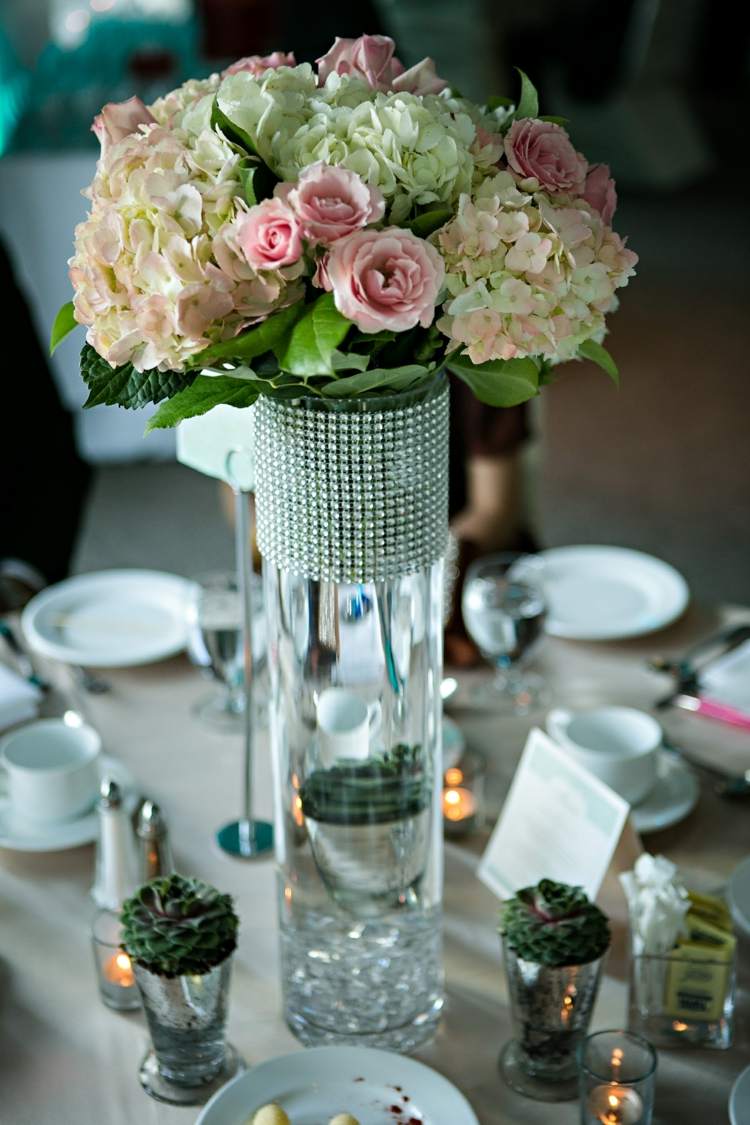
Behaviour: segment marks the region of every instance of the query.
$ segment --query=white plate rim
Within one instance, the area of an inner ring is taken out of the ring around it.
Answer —
[[[64,663],[79,664],[101,668],[133,667],[158,661],[177,654],[186,647],[188,636],[188,625],[186,616],[181,638],[165,644],[163,640],[144,643],[140,656],[103,656],[99,652],[93,660],[91,651],[51,640],[37,628],[37,617],[66,594],[91,586],[148,583],[152,586],[156,583],[171,589],[176,598],[187,603],[192,584],[189,579],[169,572],[138,568],[117,568],[72,576],[46,588],[29,601],[21,615],[21,627],[28,644],[37,653]]]
[[[67,850],[91,843],[95,840],[98,832],[98,821],[96,809],[92,808],[82,816],[70,821],[40,827],[39,835],[15,836],[5,832],[0,811],[0,849],[20,852],[41,853]],[[124,791],[124,803],[130,814],[134,811],[137,798],[135,781],[129,769],[122,761],[107,754],[102,754],[99,763],[100,776],[106,773],[113,778]],[[0,800],[0,810],[7,802],[7,797]]]
[[[648,635],[661,629],[679,618],[686,608],[690,599],[689,587],[683,575],[669,563],[657,557],[635,549],[609,545],[583,544],[552,548],[539,552],[541,561],[556,562],[579,558],[596,561],[597,555],[619,558],[621,562],[628,562],[659,576],[671,589],[672,599],[664,608],[661,614],[645,622],[636,618],[630,626],[608,627],[605,622],[601,628],[577,628],[550,615],[545,623],[545,629],[550,635],[564,639],[587,641],[599,641],[616,640]]]
[[[647,807],[650,795],[645,798],[641,806],[632,806],[630,815],[635,829],[638,833],[647,833],[659,831],[671,827],[687,817],[696,808],[700,795],[700,783],[697,775],[691,766],[667,750],[663,748],[659,753],[659,762],[666,767],[669,773],[681,773],[689,783],[690,793],[682,803],[663,807],[660,814],[655,810],[649,813]]]
[[[729,1099],[728,1108],[731,1125],[743,1125],[736,1112],[741,1108],[738,1104],[738,1099],[741,1092],[747,1095],[747,1100],[750,1104],[750,1065],[741,1071],[736,1078],[732,1086]],[[743,1089],[745,1085],[747,1089]]]
[[[252,1083],[260,1073],[262,1079],[264,1069],[270,1070],[279,1067],[292,1067],[302,1059],[311,1064],[318,1063],[324,1065],[327,1059],[334,1059],[338,1071],[349,1064],[344,1060],[345,1055],[352,1059],[352,1074],[366,1071],[368,1062],[386,1064],[390,1069],[400,1067],[402,1071],[394,1076],[398,1085],[408,1085],[410,1071],[435,1083],[441,1096],[449,1095],[454,1104],[448,1107],[452,1112],[451,1125],[479,1125],[479,1121],[465,1096],[450,1080],[430,1066],[416,1059],[390,1051],[344,1044],[308,1048],[266,1060],[241,1073],[214,1094],[203,1108],[195,1125],[244,1125],[244,1121],[221,1116],[222,1102],[231,1102],[237,1088]],[[242,1108],[248,1120],[252,1108]],[[456,1110],[460,1110],[464,1117],[456,1116]]]
[[[737,893],[738,886],[745,881],[750,882],[750,854],[736,866],[730,875],[727,886],[727,896],[731,914],[735,923],[744,933],[750,936],[750,909],[742,909],[739,904]]]

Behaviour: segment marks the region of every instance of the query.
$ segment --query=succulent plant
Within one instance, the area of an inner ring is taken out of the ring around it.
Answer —
[[[430,790],[421,746],[400,743],[389,751],[361,762],[340,762],[329,768],[313,770],[299,790],[304,816],[322,822],[353,825],[387,823],[417,815],[429,804]]]
[[[607,917],[586,895],[582,888],[544,879],[537,886],[522,889],[504,905],[501,916],[500,933],[517,956],[525,960],[551,967],[559,967],[587,963],[600,957],[610,945],[610,931]]]
[[[141,886],[132,897],[124,902],[121,915],[123,930],[122,945],[133,961],[155,974],[167,977],[205,974],[228,957],[235,950],[238,918],[234,911],[231,897],[195,878],[171,874],[153,880]]]

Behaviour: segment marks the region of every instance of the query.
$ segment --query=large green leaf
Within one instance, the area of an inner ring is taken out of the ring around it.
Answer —
[[[419,365],[406,365],[401,367],[389,369],[377,368],[331,382],[321,388],[321,393],[326,397],[345,397],[383,388],[394,390],[404,390],[422,381],[430,375],[435,368]]]
[[[539,109],[539,103],[538,94],[533,84],[526,74],[518,68],[516,68],[521,80],[521,92],[516,110],[514,116],[516,120],[524,118],[534,118],[538,117]]]
[[[191,365],[200,368],[213,365],[225,360],[239,360],[246,361],[278,348],[305,311],[305,305],[300,302],[271,315],[257,326],[234,338],[209,347],[192,359]]]
[[[446,361],[448,368],[468,385],[479,400],[490,405],[500,407],[511,407],[528,400],[538,394],[539,370],[533,359],[494,360],[480,365],[474,365],[467,357],[457,356]]]
[[[579,348],[579,356],[588,359],[596,364],[609,375],[613,382],[619,386],[619,372],[616,363],[610,354],[603,346],[592,339],[588,339]]]
[[[331,353],[330,360],[334,372],[349,371],[354,371],[361,372],[366,370],[370,361],[370,355],[353,352],[342,352],[335,348]]]
[[[196,376],[192,373],[161,372],[155,369],[139,372],[130,364],[113,368],[89,345],[85,343],[81,355],[81,375],[90,391],[83,408],[90,408],[97,405],[116,405],[128,408],[137,408],[169,398],[191,384]]]
[[[423,212],[405,225],[417,236],[425,239],[431,234],[447,223],[454,215],[453,209],[448,207],[437,207]]]
[[[294,327],[285,346],[275,349],[280,365],[285,371],[302,376],[310,376],[333,373],[332,353],[343,341],[352,325],[335,307],[333,293],[324,293],[312,304],[307,306],[304,314]]]
[[[264,163],[243,158],[238,167],[238,175],[242,185],[244,198],[249,205],[253,206],[272,196],[276,185],[279,181],[273,172]]]
[[[69,334],[74,329],[79,326],[75,318],[73,301],[69,301],[62,306],[57,314],[51,330],[49,350],[51,356],[58,346]]]
[[[162,403],[148,422],[146,428],[147,433],[156,429],[172,428],[185,419],[202,415],[217,405],[224,404],[236,407],[245,407],[251,405],[258,398],[259,390],[254,380],[237,379],[227,376],[197,376],[192,384]]]
[[[229,118],[218,105],[218,95],[214,100],[212,108],[211,121],[212,127],[218,128],[229,142],[237,147],[246,151],[253,155],[257,155],[257,149],[254,141],[247,132],[233,122]]]

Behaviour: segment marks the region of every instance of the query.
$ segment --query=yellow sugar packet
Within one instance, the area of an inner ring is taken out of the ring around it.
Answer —
[[[710,1023],[721,1017],[731,977],[733,958],[736,942],[734,937],[691,910],[685,919],[688,930],[688,939],[681,939],[670,955],[665,988],[665,1010],[671,1016],[687,1021],[702,1020]]]
[[[726,903],[717,897],[699,893],[694,891],[689,891],[688,896],[691,903],[691,913],[696,914],[707,921],[711,922],[720,929],[730,933],[733,929],[731,915]]]

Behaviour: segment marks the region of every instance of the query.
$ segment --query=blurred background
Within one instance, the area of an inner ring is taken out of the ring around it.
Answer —
[[[67,571],[141,565],[188,573],[231,561],[231,540],[213,481],[175,463],[172,434],[142,436],[146,415],[104,407],[83,414],[84,389],[78,373],[79,333],[69,338],[50,362],[45,345],[56,310],[70,296],[66,265],[74,226],[86,212],[80,190],[92,180],[98,147],[89,126],[102,104],[138,94],[146,103],[190,77],[210,74],[242,55],[292,49],[300,62],[325,53],[336,34],[389,33],[407,66],[428,54],[454,86],[473,99],[515,92],[514,65],[524,68],[539,86],[544,112],[568,116],[573,139],[591,162],[610,163],[621,198],[615,225],[641,257],[638,275],[624,292],[608,343],[623,376],[620,390],[585,364],[573,364],[530,410],[531,436],[523,448],[524,522],[539,544],[607,543],[647,550],[675,564],[703,600],[750,602],[750,390],[747,367],[748,149],[744,119],[748,95],[748,4],[720,13],[710,0],[376,0],[316,5],[300,0],[2,0],[0,11],[0,235],[8,256],[1,261],[5,285],[14,276],[16,287],[4,302],[3,492],[10,509],[0,528],[0,556],[26,557],[54,581]]]

